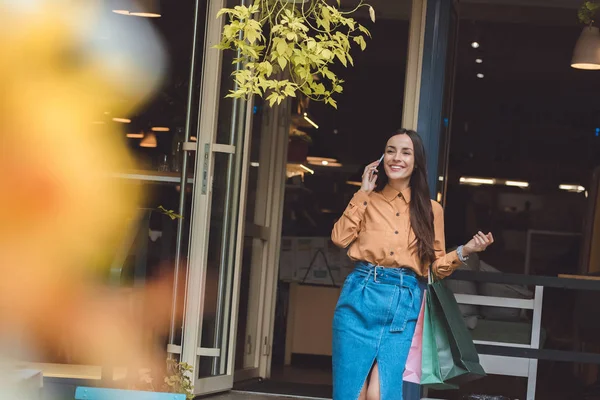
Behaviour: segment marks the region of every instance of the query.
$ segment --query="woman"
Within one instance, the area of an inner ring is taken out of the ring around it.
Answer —
[[[445,252],[443,209],[439,203],[430,200],[423,143],[418,134],[410,130],[400,129],[388,140],[382,161],[384,173],[378,178],[379,160],[368,165],[364,171],[361,188],[354,196],[333,229],[332,239],[335,244],[344,248],[349,246],[348,255],[356,264],[356,268],[346,279],[336,308],[333,325],[333,358],[334,400],[402,400],[402,378],[423,296],[418,280],[427,276],[430,268],[437,277],[447,277],[472,253],[484,251],[493,241],[492,234],[477,233],[467,244],[450,253]]]

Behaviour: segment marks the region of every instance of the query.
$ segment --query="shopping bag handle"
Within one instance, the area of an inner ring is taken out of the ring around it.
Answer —
[[[433,263],[428,269],[428,284],[430,285],[436,281],[438,280],[438,279],[433,271],[433,267],[432,269]]]

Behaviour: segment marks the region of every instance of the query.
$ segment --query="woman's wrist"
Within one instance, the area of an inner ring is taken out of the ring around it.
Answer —
[[[460,246],[457,248],[457,252],[460,260],[464,262],[465,261],[469,258],[469,256],[471,253],[466,246],[462,245],[464,246]]]

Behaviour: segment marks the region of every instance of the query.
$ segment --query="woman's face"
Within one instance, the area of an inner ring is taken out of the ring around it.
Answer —
[[[414,145],[408,134],[398,134],[389,139],[386,146],[383,160],[385,172],[390,181],[403,181],[410,178],[414,169]]]

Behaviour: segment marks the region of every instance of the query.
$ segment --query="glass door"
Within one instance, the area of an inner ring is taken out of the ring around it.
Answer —
[[[288,137],[290,109],[288,100],[275,108],[266,107],[261,99],[257,99],[253,109],[254,116],[250,147],[249,170],[247,184],[247,197],[245,217],[244,238],[239,301],[237,306],[239,315],[236,336],[235,381],[266,376],[266,369],[269,364],[272,339],[270,317],[275,294],[275,285],[277,280],[279,240],[281,229],[281,218],[285,177],[286,148]]]
[[[196,175],[193,190],[193,209],[191,215],[191,235],[185,294],[185,308],[183,324],[182,360],[193,367],[194,394],[204,394],[228,390],[233,386],[235,329],[237,321],[237,310],[242,252],[244,216],[239,210],[244,210],[248,164],[250,122],[252,118],[251,103],[241,100],[225,98],[226,94],[234,88],[230,73],[240,65],[231,63],[236,55],[231,52],[222,53],[212,47],[219,42],[224,21],[215,17],[221,8],[242,4],[242,0],[210,0],[208,4],[206,35],[204,51],[200,114],[198,121]]]

